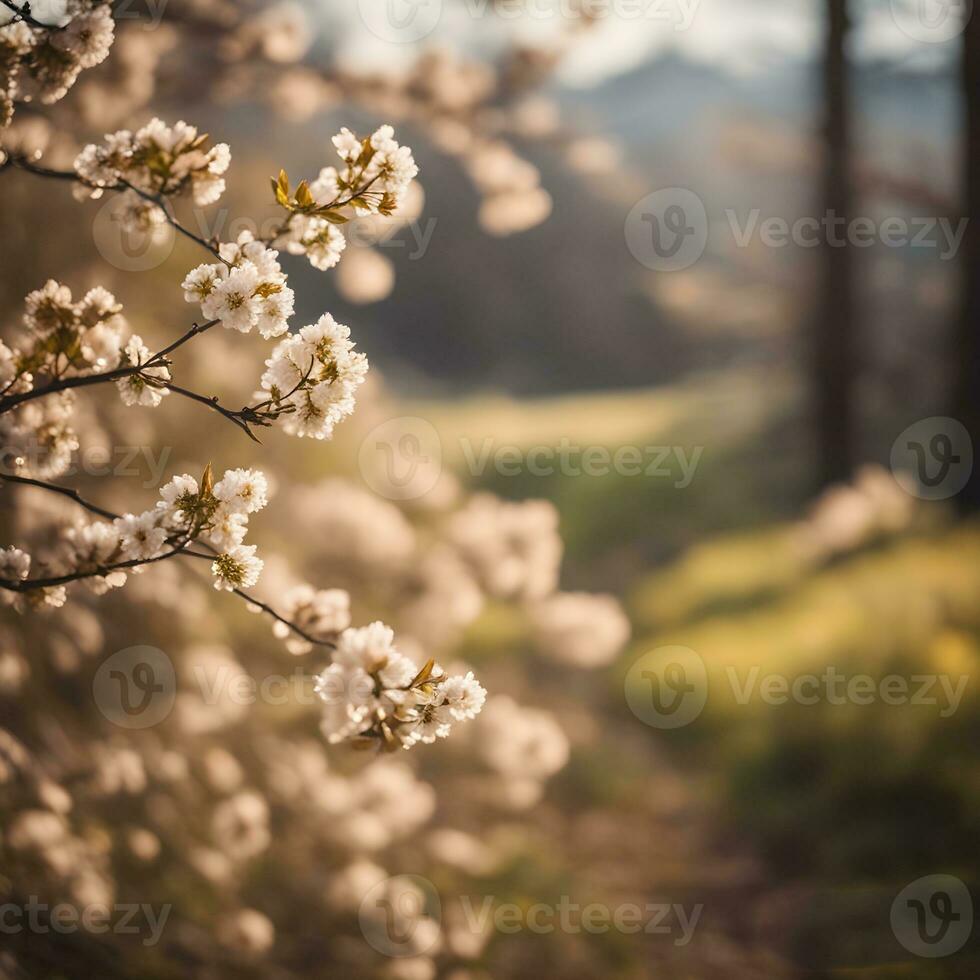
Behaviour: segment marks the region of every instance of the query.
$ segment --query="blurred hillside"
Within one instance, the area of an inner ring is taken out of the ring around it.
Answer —
[[[414,133],[427,199],[418,232],[434,221],[430,245],[421,260],[410,259],[416,244],[407,230],[395,237],[402,245],[384,250],[396,265],[399,285],[389,299],[371,307],[352,307],[305,269],[296,269],[306,292],[356,324],[364,345],[397,388],[459,394],[482,388],[521,395],[656,385],[694,372],[739,363],[792,365],[796,362],[815,258],[811,249],[735,245],[728,211],[743,221],[751,209],[791,221],[814,212],[813,65],[787,63],[746,79],[669,54],[591,90],[554,90],[570,137],[609,140],[622,161],[613,174],[576,173],[563,149],[551,141],[526,143],[520,148],[538,167],[555,204],[552,216],[534,230],[504,238],[483,237],[478,250],[470,247],[478,198],[454,161],[432,151]],[[860,213],[876,218],[936,214],[920,202],[881,191],[882,176],[915,186],[927,172],[933,197],[955,206],[952,158],[956,105],[953,79],[876,63],[856,70],[863,182]],[[934,250],[877,246],[855,253],[870,310],[868,362],[875,364],[867,389],[873,401],[906,403],[911,394],[923,411],[941,401],[945,379],[918,357],[943,342],[955,281],[955,263],[939,261]],[[622,222],[634,203],[652,190],[672,186],[692,188],[705,202],[711,228],[707,253],[689,270],[668,274],[648,271],[626,249]],[[323,144],[338,118],[317,119],[298,143],[285,128],[273,144],[286,147],[289,167],[303,172],[319,167]]]

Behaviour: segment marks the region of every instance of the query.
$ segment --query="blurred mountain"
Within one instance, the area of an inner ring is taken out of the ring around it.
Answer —
[[[401,390],[434,389],[449,394],[491,388],[526,394],[653,385],[734,362],[782,362],[795,355],[814,251],[797,248],[735,247],[729,211],[743,219],[751,209],[790,220],[811,213],[815,117],[813,64],[777,61],[757,75],[739,77],[674,54],[654,59],[593,89],[554,91],[572,133],[606,138],[621,150],[622,164],[614,173],[587,177],[572,170],[559,147],[536,144],[519,147],[540,169],[555,206],[550,219],[531,231],[499,239],[474,227],[479,198],[456,162],[430,150],[421,133],[407,133],[420,164],[427,201],[418,232],[431,222],[432,239],[420,258],[410,229],[401,232],[384,252],[396,265],[397,282],[391,298],[374,306],[351,306],[333,292],[332,282],[297,263],[292,272],[308,305],[298,312],[312,317],[325,307],[355,327],[360,344]],[[928,185],[939,194],[955,186],[949,146],[955,135],[956,93],[952,78],[911,71],[900,65],[871,64],[856,70],[856,97],[862,154],[871,164],[917,180],[928,166]],[[654,273],[641,266],[627,250],[622,226],[632,204],[654,189],[679,186],[694,189],[705,202],[711,233],[705,257],[684,273]],[[922,256],[878,247],[859,256],[867,266],[869,288],[879,281],[896,301],[888,325],[891,342],[935,320],[935,305],[946,295],[951,264],[921,270],[925,279],[908,280],[900,271]],[[323,138],[290,147],[296,169],[318,167],[329,127],[324,121]],[[905,202],[887,201],[888,214],[906,214]],[[867,213],[877,214],[878,202],[867,201]]]

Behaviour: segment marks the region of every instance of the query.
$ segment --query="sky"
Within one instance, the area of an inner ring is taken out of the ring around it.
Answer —
[[[811,58],[818,51],[822,29],[822,0],[592,0],[603,15],[589,36],[576,44],[563,62],[558,79],[569,87],[590,87],[662,53],[673,51],[735,74],[761,73],[775,60]],[[346,56],[359,64],[398,65],[412,60],[424,46],[438,44],[488,52],[503,45],[509,37],[553,39],[571,0],[505,0],[503,9],[495,13],[491,0],[321,0],[329,29],[342,37]],[[852,0],[855,19],[852,53],[856,59],[890,59],[911,68],[932,69],[956,57],[956,32],[962,17],[958,7],[968,0]],[[391,18],[407,25],[408,39],[398,30],[390,31]]]

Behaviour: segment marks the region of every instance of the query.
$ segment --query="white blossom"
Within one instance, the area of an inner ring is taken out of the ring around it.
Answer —
[[[31,564],[31,556],[22,550],[10,545],[4,549],[0,549],[0,578],[16,581],[22,581],[27,579]],[[20,593],[0,588],[0,606],[11,606],[18,610],[22,609],[23,599]]]
[[[185,474],[173,478],[161,488],[160,494],[161,498],[156,507],[163,512],[166,519],[178,523],[184,522],[187,518],[185,508],[192,506],[199,493],[197,481],[189,475]]]
[[[471,567],[483,587],[494,597],[532,599],[541,598],[553,592],[557,586],[563,544],[558,534],[558,514],[553,505],[546,501],[506,502],[488,494],[478,494],[473,497],[464,509],[451,516],[447,529],[448,537]]]
[[[111,10],[107,5],[102,5],[72,18],[62,31],[51,32],[50,43],[56,48],[74,57],[81,68],[89,68],[101,63],[107,57],[114,38],[114,23]]]
[[[442,686],[442,695],[452,717],[459,721],[475,718],[481,710],[486,698],[486,690],[475,678],[471,670],[464,676],[453,676],[446,679]]]
[[[116,520],[114,524],[119,534],[122,551],[122,559],[127,560],[152,558],[162,551],[167,538],[167,530],[160,525],[160,512],[155,509],[137,515],[127,514]]]
[[[203,303],[211,294],[219,282],[227,277],[229,271],[227,266],[223,264],[202,264],[189,272],[182,283],[185,301]]]
[[[292,588],[283,595],[281,612],[283,616],[306,633],[317,638],[326,638],[345,630],[350,624],[350,595],[342,589],[314,590],[311,585],[303,584]],[[307,653],[313,646],[284,623],[277,621],[273,625],[273,634],[285,642],[288,650],[294,654]]]
[[[107,134],[102,144],[88,144],[76,158],[74,168],[89,196],[98,197],[104,188],[127,184],[147,194],[167,196],[177,194],[189,186],[196,204],[202,207],[219,199],[225,188],[224,174],[230,163],[230,149],[222,143],[205,150],[206,136],[199,136],[197,128],[181,121],[170,127],[157,117],[134,134],[129,129]]]
[[[279,422],[288,434],[323,439],[331,437],[335,425],[354,411],[354,392],[363,383],[368,367],[366,356],[354,350],[349,328],[336,322],[330,314],[324,314],[316,323],[302,328],[298,334],[281,340],[266,363],[267,369],[261,380],[263,392],[280,414]]]
[[[339,156],[344,160],[348,162],[352,162],[357,159],[361,152],[361,142],[350,130],[344,127],[339,133],[332,138],[332,142]]]
[[[155,378],[167,382],[170,378],[170,371],[165,365],[149,367],[120,379],[116,382],[123,402],[128,406],[158,406],[164,396],[170,394],[167,389],[148,382],[146,378]],[[126,365],[136,366],[145,364],[152,358],[152,354],[139,336],[133,334],[123,350],[122,362]]]
[[[581,593],[556,593],[533,606],[530,613],[535,642],[541,653],[553,660],[584,668],[598,668],[612,663],[630,637],[630,624],[620,605],[612,596]]]
[[[256,327],[263,337],[270,338],[282,335],[288,328],[288,319],[293,314],[294,295],[278,262],[278,252],[255,240],[251,232],[243,231],[235,242],[221,244],[218,250],[222,261],[198,266],[187,274],[182,284],[185,301],[200,304],[205,318],[219,320],[223,327],[245,333]]]
[[[212,573],[215,577],[214,589],[231,591],[236,588],[249,588],[257,582],[264,564],[262,560],[255,556],[256,545],[237,545],[219,555],[211,565]]]
[[[261,472],[249,469],[235,469],[227,471],[219,482],[213,487],[213,494],[230,512],[249,514],[257,512],[266,506],[268,498],[268,485],[265,477]]]
[[[259,283],[258,271],[251,262],[245,261],[241,266],[231,269],[228,275],[217,284],[202,304],[202,311],[207,318],[220,320],[223,327],[245,333],[249,332],[257,323],[258,314],[253,303],[253,298]]]
[[[209,537],[214,546],[220,550],[225,551],[243,543],[247,530],[247,514],[233,511],[220,507],[213,519],[213,526],[209,531]]]
[[[321,271],[325,271],[335,266],[339,261],[347,243],[343,234],[336,226],[326,219],[315,215],[293,214],[275,242],[292,255],[305,255],[313,267]]]
[[[316,691],[325,704],[321,728],[330,743],[356,738],[377,738],[386,749],[407,748],[420,742],[429,743],[449,735],[454,722],[471,719],[480,712],[487,693],[470,672],[463,676],[448,677],[433,660],[421,668],[396,648],[393,629],[380,622],[375,622],[365,627],[347,629],[338,637],[333,662],[317,678]]]
[[[4,549],[0,549],[0,577],[17,580],[26,579],[29,573],[31,561],[30,555],[18,548],[10,546]]]

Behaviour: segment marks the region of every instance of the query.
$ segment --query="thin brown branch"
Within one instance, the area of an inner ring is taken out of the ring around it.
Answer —
[[[7,482],[36,487],[47,491],[65,496],[89,511],[109,520],[117,519],[118,515],[83,499],[75,488],[65,487],[37,479],[9,474],[0,474],[0,484]]]
[[[82,179],[73,171],[60,171],[39,165],[25,157],[11,155],[0,166],[0,171],[9,168],[15,168],[34,175],[46,178],[74,182],[90,188],[117,193],[129,190],[158,207],[164,215],[166,222],[179,233],[208,251],[212,256],[220,259],[220,254],[215,243],[200,236],[191,231],[176,218],[165,196],[144,191],[125,180],[120,180],[117,184],[97,188]]]
[[[160,387],[179,395],[202,404],[223,416],[244,431],[246,435],[256,443],[261,442],[250,429],[248,424],[243,415],[248,412],[247,408],[237,412],[227,409],[220,405],[217,396],[205,396],[164,380],[154,379],[152,383],[154,387]]]
[[[132,559],[97,567],[91,570],[69,573],[64,575],[33,579],[13,580],[0,578],[0,587],[11,591],[23,593],[40,589],[59,586],[94,577],[105,577],[113,572],[154,563],[170,558],[182,552],[190,542],[190,538],[184,538],[177,546],[166,552],[151,558]]]
[[[110,520],[117,520],[120,516],[85,499],[75,490],[37,479],[0,474],[0,483],[6,481],[32,486],[67,497],[85,509]],[[284,617],[268,604],[258,599],[242,589],[236,587],[231,590],[235,595],[255,606],[311,644],[332,648],[336,644],[315,637],[290,620]],[[213,561],[218,551],[206,542],[193,538],[187,540],[181,548],[153,559],[141,559],[127,564],[133,567],[175,556],[196,558]],[[30,590],[18,587],[33,581],[33,588],[41,588],[43,580],[24,580],[21,584],[14,580],[0,579],[0,587],[12,591],[24,592]],[[102,572],[89,572],[69,580],[73,581],[102,574]],[[193,543],[205,549],[210,553],[191,551],[188,546]],[[48,580],[47,585],[67,584]],[[121,564],[112,567],[118,569],[123,568]]]
[[[164,195],[155,195],[137,188],[128,181],[122,180],[119,185],[107,189],[117,191],[129,189],[145,200],[157,206],[164,214],[168,223],[178,232],[208,251],[216,258],[221,259],[220,253],[215,243],[193,233],[176,219],[169,202]]]
[[[202,325],[195,324],[180,338],[153,356],[143,364],[129,366],[95,374],[60,378],[41,388],[37,388],[0,398],[0,415],[26,402],[70,389],[115,381],[133,375],[138,374],[144,370],[164,364],[168,355],[196,336],[215,326],[220,321],[212,320]]]

